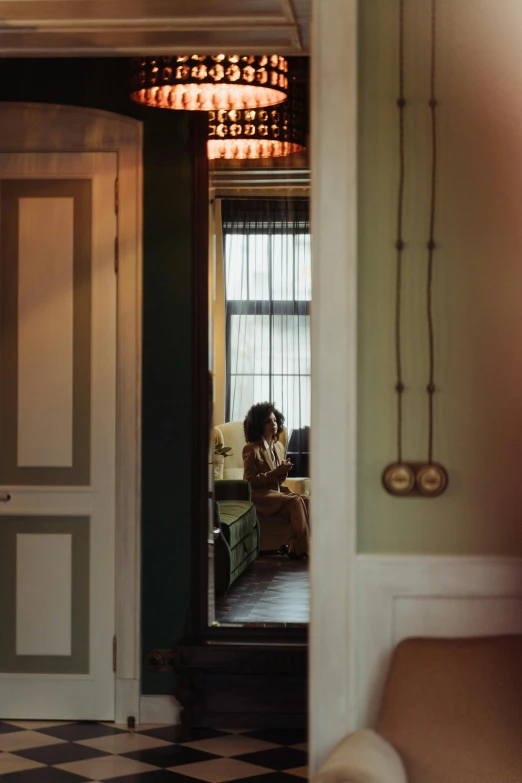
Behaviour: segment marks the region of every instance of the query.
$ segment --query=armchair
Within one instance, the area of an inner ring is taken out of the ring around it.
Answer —
[[[517,783],[522,780],[522,636],[460,639],[407,639],[399,644],[393,655],[375,731],[361,730],[348,735],[330,755],[314,778],[312,783],[494,783]]]
[[[243,464],[242,453],[245,442],[242,422],[235,421],[218,425],[214,429],[214,439],[216,443],[232,448],[230,454],[226,459],[218,457],[215,458],[215,478],[217,482],[221,480],[243,480]],[[270,551],[277,550],[289,536],[290,530],[289,520],[282,517],[259,517],[261,533],[260,551]],[[311,485],[310,478],[288,477],[285,484],[289,489],[297,494],[311,495]],[[284,446],[286,454],[288,444],[288,434],[285,428],[280,436],[280,441]]]

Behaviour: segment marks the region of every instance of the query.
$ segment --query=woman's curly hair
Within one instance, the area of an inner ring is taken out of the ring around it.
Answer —
[[[278,428],[276,437],[278,438],[284,427],[285,418],[275,407],[273,403],[268,402],[264,402],[253,405],[249,410],[245,418],[243,426],[245,438],[247,442],[254,442],[260,440],[263,436],[264,425],[271,414],[274,413]]]

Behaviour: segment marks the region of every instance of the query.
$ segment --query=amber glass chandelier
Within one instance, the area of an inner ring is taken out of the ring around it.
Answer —
[[[135,58],[132,65],[131,86],[131,98],[139,103],[158,108],[178,110],[221,111],[239,111],[277,105],[287,98],[288,78],[288,64],[286,59],[277,55],[246,56],[218,54],[213,56],[203,55],[188,55],[173,57]]]
[[[253,159],[285,156],[304,150],[306,143],[306,113],[303,86],[292,83],[288,100],[276,107],[235,110],[216,110],[209,112],[209,137],[207,147],[209,159]]]

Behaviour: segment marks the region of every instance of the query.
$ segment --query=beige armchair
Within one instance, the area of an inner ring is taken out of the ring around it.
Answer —
[[[214,480],[243,480],[243,465],[242,452],[245,444],[245,440],[242,422],[236,421],[217,425],[214,429],[214,440],[216,444],[223,445],[231,448],[230,456],[226,458],[216,456],[214,463]],[[261,551],[277,550],[289,537],[290,527],[287,519],[276,517],[259,517],[261,532]],[[288,477],[285,484],[289,489],[297,494],[310,495],[311,489],[310,478]],[[288,442],[288,436],[285,428],[278,439],[284,446],[286,454]]]
[[[522,779],[522,636],[506,636],[465,639],[408,639],[398,645],[393,656],[375,730],[361,730],[349,735],[330,755],[313,779],[313,783],[520,783]]]

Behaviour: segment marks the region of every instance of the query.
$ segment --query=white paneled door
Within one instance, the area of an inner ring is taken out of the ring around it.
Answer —
[[[0,154],[0,719],[77,719],[110,720],[114,718],[113,642],[115,633],[116,282],[114,258],[117,232],[115,189],[118,156],[114,153],[23,153]]]

